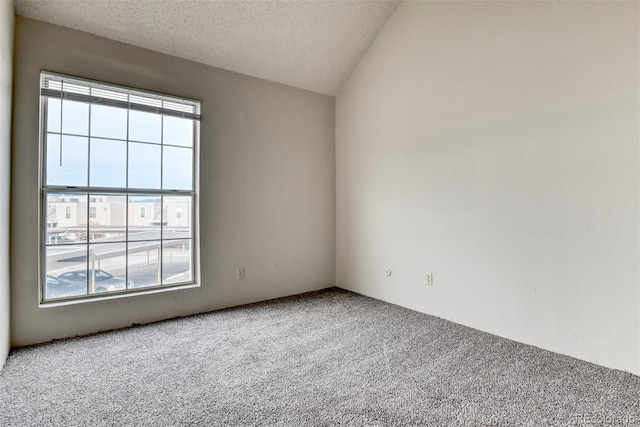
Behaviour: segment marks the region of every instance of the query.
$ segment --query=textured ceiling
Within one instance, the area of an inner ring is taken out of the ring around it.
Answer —
[[[335,95],[397,6],[398,1],[256,1],[190,0],[15,0],[16,14],[91,33],[111,39],[210,65],[329,95]]]

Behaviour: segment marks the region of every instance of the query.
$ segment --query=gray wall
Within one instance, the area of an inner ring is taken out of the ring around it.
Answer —
[[[333,286],[335,257],[335,193],[334,98],[213,68],[57,26],[17,17],[16,26],[15,88],[12,219],[12,344],[21,345],[205,311]],[[202,100],[200,199],[200,211],[202,286],[198,288],[49,308],[38,308],[38,138],[39,73],[41,69]],[[236,267],[245,266],[246,279],[236,281]]]
[[[336,99],[337,200],[337,282],[339,286],[506,337],[611,367],[640,374],[640,270],[639,69],[639,4],[635,2],[402,2]],[[434,273],[435,286],[425,286],[427,272]],[[392,277],[385,277],[385,268],[392,269]]]
[[[10,206],[9,202],[10,178],[11,121],[12,87],[13,42],[14,12],[13,1],[7,0],[0,0],[0,370],[4,364],[10,348],[10,335],[9,256],[9,226]]]

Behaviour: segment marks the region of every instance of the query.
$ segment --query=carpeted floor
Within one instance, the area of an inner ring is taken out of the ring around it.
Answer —
[[[102,426],[253,425],[320,426],[343,425],[368,426],[514,426],[577,425],[640,425],[640,377],[605,368],[493,336],[437,318],[334,288],[324,291],[148,325],[13,350],[0,377],[0,426]]]

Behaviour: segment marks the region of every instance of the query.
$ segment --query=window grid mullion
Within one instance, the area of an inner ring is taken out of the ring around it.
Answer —
[[[125,216],[124,220],[125,224],[125,285],[126,289],[129,289],[129,194],[127,190],[125,194]],[[128,105],[127,112],[126,141],[125,182],[125,188],[129,188],[129,150],[130,106],[130,94],[127,92],[127,101]]]
[[[89,268],[93,267],[90,260],[91,252],[91,228],[90,224],[91,218],[91,193],[87,193],[87,227],[86,234],[87,256],[87,294],[91,293],[90,291],[93,283],[92,279],[96,273]],[[87,153],[87,187],[90,188],[91,160],[91,121],[92,105],[89,104],[88,118]]]
[[[63,96],[64,82],[62,82],[61,87],[60,108],[60,126],[59,147],[59,166],[62,166],[63,160],[63,150],[62,141],[63,135],[62,137],[63,131]]]
[[[160,195],[162,194],[180,196],[187,196],[195,194],[195,192],[191,190],[159,190],[139,188],[107,187],[93,187],[71,186],[45,185],[42,187],[52,192],[62,192],[60,193],[69,192],[92,192],[98,194],[125,193],[145,195]]]
[[[92,139],[127,142],[128,141],[134,143],[140,144],[158,146],[162,144],[156,142],[144,141],[126,138],[111,137],[95,136],[91,136]],[[68,132],[53,132],[49,131],[46,133],[53,135],[63,136],[80,137],[86,137],[86,135],[79,134]],[[193,150],[193,147],[181,145],[171,144],[164,143],[163,146],[184,149],[189,150]]]
[[[160,199],[160,243],[158,264],[159,272],[159,284],[162,285],[164,280],[163,273],[163,243],[164,221],[164,194],[161,194]],[[161,174],[160,178],[161,182],[161,187],[164,191],[164,115],[161,115],[161,130],[160,134],[161,150],[161,157],[160,162]],[[160,104],[164,107],[164,101]]]

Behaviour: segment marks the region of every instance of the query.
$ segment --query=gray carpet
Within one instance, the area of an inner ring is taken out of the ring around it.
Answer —
[[[13,350],[0,377],[0,426],[175,426],[179,425],[388,426],[394,425],[449,426],[640,425],[640,377],[527,346],[439,319],[335,288],[312,293],[143,326]]]

